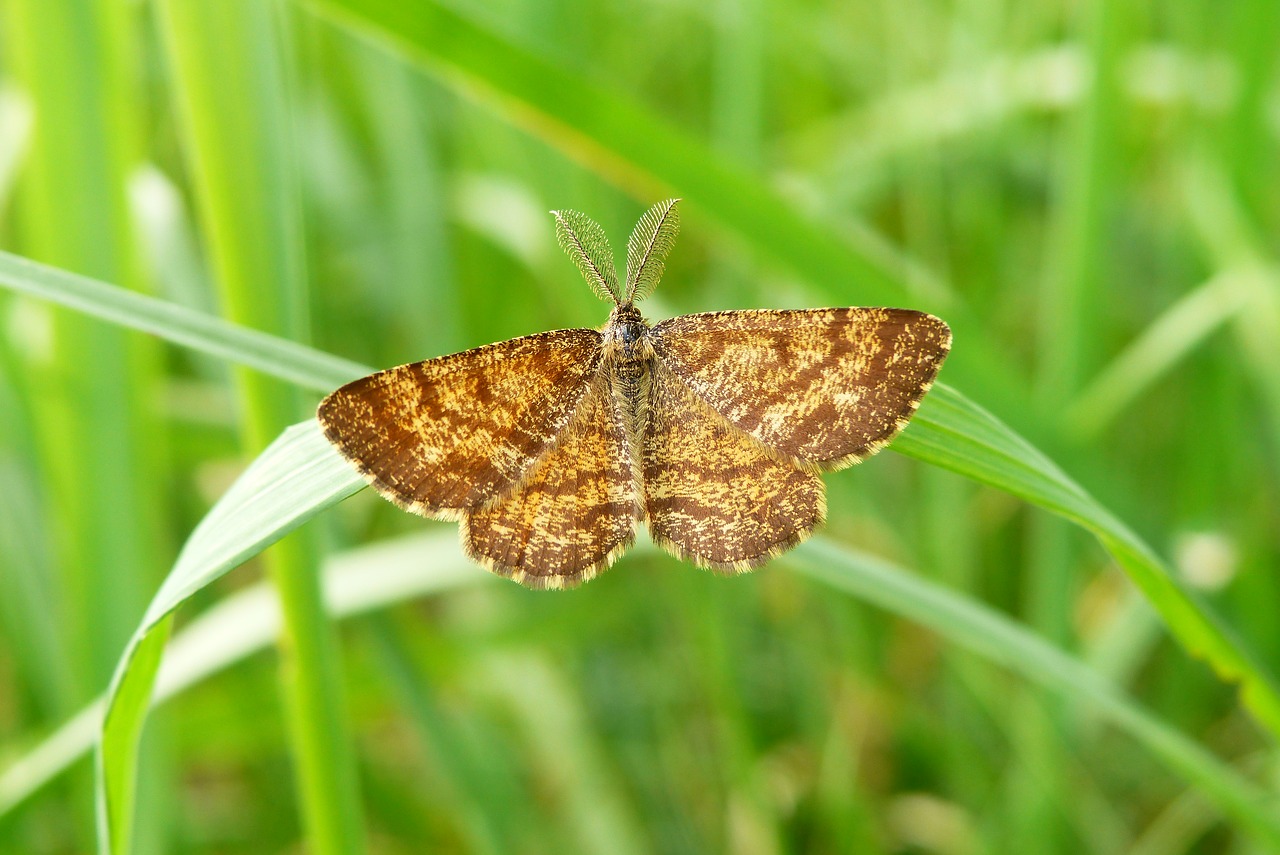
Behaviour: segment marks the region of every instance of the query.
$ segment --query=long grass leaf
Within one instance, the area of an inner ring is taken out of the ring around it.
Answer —
[[[1280,799],[1228,770],[1218,759],[1136,705],[1084,664],[1020,625],[989,608],[875,558],[822,538],[815,538],[780,559],[817,580],[928,627],[959,646],[1013,670],[1025,678],[1075,701],[1083,701],[1143,744],[1166,764],[1210,796],[1221,810],[1269,846],[1280,846]]]
[[[292,426],[250,466],[196,528],[152,602],[120,661],[107,696],[98,760],[98,814],[100,843],[107,852],[127,852],[138,739],[147,710],[171,614],[189,597],[320,512],[364,487],[363,479],[331,448],[315,421]]]
[[[0,251],[0,286],[60,305],[119,326],[144,332],[240,366],[244,366],[310,390],[325,392],[370,372],[368,368],[357,363],[156,298]]]
[[[930,395],[909,428],[892,446],[896,451],[942,467],[1013,494],[1064,517],[1092,532],[1160,614],[1169,630],[1189,652],[1206,660],[1225,681],[1239,684],[1244,704],[1273,736],[1280,736],[1280,692],[1262,664],[1230,633],[1208,607],[1197,600],[1171,574],[1149,547],[1133,532],[1050,461],[993,416],[942,383]]]

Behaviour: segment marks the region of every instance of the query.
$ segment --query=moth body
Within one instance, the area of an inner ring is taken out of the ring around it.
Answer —
[[[655,355],[651,339],[651,329],[634,305],[626,304],[614,308],[602,334],[603,365],[611,377],[617,403],[632,424],[636,424],[644,392],[647,388],[646,379],[651,370]]]

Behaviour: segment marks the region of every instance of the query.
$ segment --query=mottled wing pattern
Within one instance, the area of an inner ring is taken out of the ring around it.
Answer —
[[[606,378],[600,377],[553,449],[541,458],[515,490],[492,503],[469,511],[463,520],[462,542],[468,555],[498,574],[534,588],[569,588],[597,576],[633,541],[638,515],[638,496],[625,430]]]
[[[600,332],[578,329],[541,333],[376,373],[341,387],[322,402],[317,415],[330,441],[357,467],[380,493],[405,509],[426,516],[456,519],[468,508],[496,499],[520,480],[539,457],[551,448],[558,433],[568,424],[592,384],[602,357]]]
[[[645,510],[652,538],[663,547],[702,566],[741,571],[754,567],[804,540],[825,517],[824,485],[817,475],[776,459],[760,443],[733,427],[660,362],[655,364],[651,379],[648,415],[641,439]]]
[[[903,429],[931,385],[950,348],[951,334],[946,324],[932,315],[905,309],[841,308],[835,309],[775,311],[731,311],[681,316],[659,323],[653,330],[653,344],[660,361],[724,418],[781,455],[810,467],[833,469],[854,463],[876,452]]]

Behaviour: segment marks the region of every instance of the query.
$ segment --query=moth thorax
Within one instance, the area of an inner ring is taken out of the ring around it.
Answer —
[[[645,362],[653,357],[653,350],[649,338],[650,328],[633,305],[627,304],[614,309],[604,333],[606,348],[621,365]]]

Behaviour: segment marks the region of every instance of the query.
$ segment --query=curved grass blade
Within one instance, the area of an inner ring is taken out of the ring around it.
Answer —
[[[244,327],[173,303],[0,251],[0,287],[61,305],[119,326],[156,335],[173,343],[188,347],[237,365],[244,365],[311,390],[326,392],[373,371],[367,367],[288,340]]]
[[[138,743],[171,620],[170,616],[186,599],[320,512],[364,487],[364,480],[332,449],[315,420],[288,428],[249,467],[197,527],[149,607],[121,659],[108,691],[96,767],[96,797],[100,852],[127,853],[134,803]]]
[[[664,272],[666,258],[673,246],[679,230],[678,199],[668,199],[653,205],[641,217],[628,239],[626,302],[633,302],[644,299],[655,289]]]
[[[1142,744],[1169,767],[1191,782],[1237,824],[1271,847],[1280,846],[1280,798],[1241,778],[1203,748],[1142,709],[1086,665],[1014,621],[985,606],[868,555],[819,537],[810,540],[778,560],[821,582],[925,626],[959,646],[1006,667],[1029,680],[1075,701],[1083,701]]]
[[[1185,590],[1141,539],[1031,445],[990,414],[945,384],[937,385],[908,428],[891,447],[898,452],[928,462],[1005,491],[1058,514],[1092,532],[1160,614],[1171,634],[1191,653],[1206,660],[1224,680],[1239,685],[1243,703],[1274,738],[1280,737],[1280,691],[1266,669],[1222,624],[1210,609]]]

